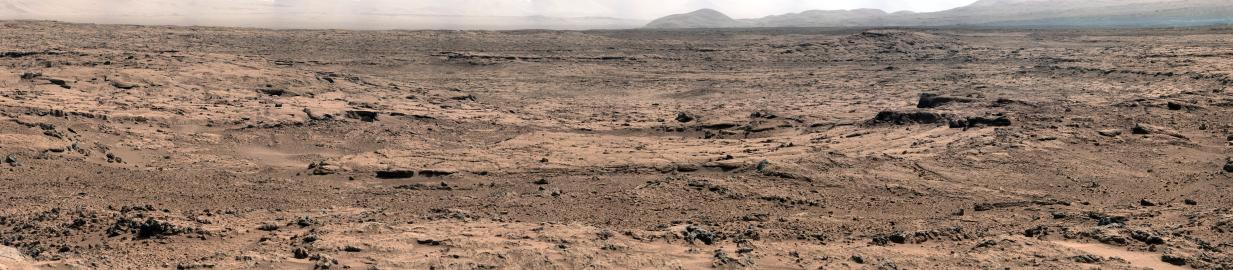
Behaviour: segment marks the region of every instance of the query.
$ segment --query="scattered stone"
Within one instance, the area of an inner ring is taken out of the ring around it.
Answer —
[[[1233,173],[1233,158],[1228,158],[1226,161],[1226,163],[1223,168],[1226,172]]]
[[[106,153],[106,159],[108,163],[123,163],[123,159],[120,157],[112,153]]]
[[[302,239],[303,242],[308,243],[316,242],[320,238],[316,235],[314,234],[311,234],[304,236]]]
[[[4,161],[5,163],[10,165],[11,166],[20,166],[20,163],[17,158],[15,154],[10,154],[5,157]]]
[[[917,106],[917,108],[934,108],[942,106],[947,104],[954,103],[970,103],[975,101],[975,99],[967,98],[963,97],[943,96],[937,94],[929,93],[921,93]]]
[[[533,184],[538,185],[547,185],[551,183],[545,178],[541,178],[532,182]]]
[[[1198,205],[1198,202],[1192,199],[1185,199],[1184,202],[1184,204],[1189,205]]]
[[[348,245],[343,248],[343,251],[348,252],[360,252],[364,250],[361,248],[349,245]]]
[[[675,120],[682,123],[687,123],[695,120],[696,118],[693,116],[687,113],[683,112],[679,112],[676,117]]]
[[[704,229],[700,228],[691,225],[687,226],[683,235],[686,241],[692,244],[696,241],[700,241],[706,245],[713,245],[717,239],[717,235]]]

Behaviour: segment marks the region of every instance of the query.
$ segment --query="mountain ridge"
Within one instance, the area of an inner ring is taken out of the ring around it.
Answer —
[[[721,28],[744,27],[873,27],[896,26],[1037,26],[1076,27],[1093,26],[1160,27],[1216,25],[1233,24],[1233,3],[1226,0],[981,0],[967,6],[942,11],[921,13],[907,12],[889,13],[876,9],[828,10],[814,10],[749,19],[733,19],[733,23],[711,24],[706,20],[691,17],[691,13],[671,15],[655,20],[643,28]]]

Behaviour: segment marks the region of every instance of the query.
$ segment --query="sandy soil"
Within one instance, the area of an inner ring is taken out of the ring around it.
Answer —
[[[1024,269],[1233,269],[1232,160],[1233,124],[1233,29],[1106,30],[818,29],[551,32],[409,31],[278,31],[222,28],[77,25],[41,22],[0,22],[0,269],[621,269]]]

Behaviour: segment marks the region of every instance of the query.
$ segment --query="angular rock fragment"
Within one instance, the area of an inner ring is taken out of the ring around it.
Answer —
[[[1158,134],[1166,135],[1186,140],[1189,138],[1174,130],[1166,127],[1157,126],[1143,123],[1139,123],[1132,129],[1132,133],[1141,135]]]

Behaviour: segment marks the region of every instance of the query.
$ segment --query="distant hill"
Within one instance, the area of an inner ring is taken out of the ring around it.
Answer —
[[[646,26],[653,28],[713,28],[744,27],[751,26],[735,20],[724,14],[718,11],[710,9],[702,9],[691,13],[672,15],[652,21]]]
[[[491,30],[536,29],[575,30],[594,29],[625,29],[642,27],[647,21],[602,17],[580,17],[570,18],[535,16],[449,16],[416,14],[414,10],[356,5],[346,6],[328,5],[306,0],[281,0],[273,1],[251,0],[220,0],[198,1],[170,0],[0,0],[0,20],[24,19],[29,20],[52,20],[87,23],[106,23],[160,25],[197,25],[278,28],[301,28],[314,29],[331,28],[364,30],[385,29],[458,29],[463,30],[480,29]],[[397,7],[398,1],[390,0],[381,7]]]
[[[742,27],[841,27],[864,26],[975,26],[1078,27],[1159,27],[1233,24],[1233,0],[982,0],[967,6],[938,12],[920,13],[904,12],[888,13],[874,9],[842,10],[823,11],[817,10],[754,19],[714,20],[728,17],[717,11],[709,10],[668,16],[654,21],[646,28],[719,28]]]

